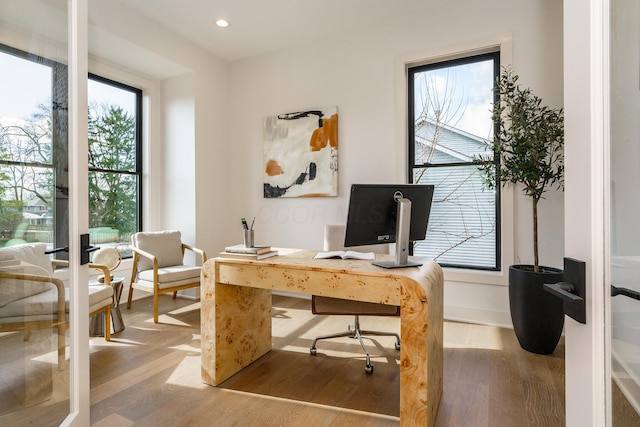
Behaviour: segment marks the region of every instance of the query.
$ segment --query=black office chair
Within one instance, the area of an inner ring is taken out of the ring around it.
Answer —
[[[310,355],[316,355],[316,343],[320,340],[341,337],[350,337],[358,340],[366,355],[365,373],[373,374],[373,366],[370,361],[370,355],[363,340],[363,336],[371,335],[378,336],[392,336],[396,337],[395,349],[400,351],[400,338],[398,333],[362,330],[360,326],[360,316],[400,316],[400,307],[367,302],[312,295],[312,313],[322,315],[355,315],[354,324],[348,324],[347,331],[319,336],[314,339],[310,348]],[[347,249],[365,251],[384,254],[390,253],[388,244],[344,248],[345,225],[329,225],[325,226],[324,241],[324,251],[343,250]]]

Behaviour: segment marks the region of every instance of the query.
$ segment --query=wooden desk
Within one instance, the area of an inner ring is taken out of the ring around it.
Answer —
[[[201,295],[201,372],[203,381],[210,385],[218,385],[266,353],[271,350],[271,291],[278,290],[327,296],[401,306],[400,401],[400,426],[433,425],[442,393],[443,356],[443,273],[438,264],[431,260],[425,260],[422,267],[389,270],[374,266],[368,261],[340,260],[313,260],[314,251],[281,249],[279,256],[257,261],[215,258],[207,261],[202,268]]]

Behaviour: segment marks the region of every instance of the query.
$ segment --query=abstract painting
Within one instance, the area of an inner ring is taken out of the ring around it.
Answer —
[[[323,109],[310,110],[266,116],[263,123],[264,177],[264,198],[297,197],[315,197],[338,196],[338,121],[337,106]]]

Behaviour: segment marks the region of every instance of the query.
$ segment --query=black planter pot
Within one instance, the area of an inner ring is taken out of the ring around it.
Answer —
[[[530,352],[540,354],[551,354],[555,350],[561,335],[564,323],[564,316],[562,300],[545,291],[543,287],[543,283],[555,283],[562,282],[563,276],[563,270],[549,267],[540,267],[540,272],[533,272],[533,265],[512,265],[509,270],[509,296],[511,316],[517,338],[522,348]]]

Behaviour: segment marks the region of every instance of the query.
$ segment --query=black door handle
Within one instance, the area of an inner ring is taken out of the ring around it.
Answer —
[[[564,313],[577,321],[584,324],[586,323],[586,306],[585,302],[586,288],[586,266],[584,262],[569,258],[564,258],[564,265],[563,282],[552,284],[543,284],[544,290],[563,300]]]
[[[636,300],[640,300],[640,292],[639,292],[626,288],[617,287],[613,285],[611,285],[611,296],[613,297],[619,295],[627,296],[628,297]]]
[[[89,255],[90,253],[99,249],[99,247],[96,247],[89,244],[89,234],[81,234],[80,237],[81,258],[80,263],[82,265],[89,263]],[[69,247],[68,246],[64,247],[56,248],[45,251],[45,254],[51,254],[61,252],[69,252]]]
[[[86,264],[90,262],[89,258],[90,258],[89,254],[94,251],[100,249],[89,244],[89,234],[81,234],[80,237],[80,246],[81,250],[80,255],[80,265]]]
[[[45,251],[45,254],[49,255],[50,254],[61,252],[69,252],[69,247],[67,246],[65,247],[55,248]]]

